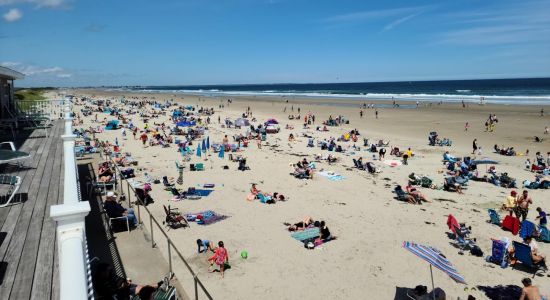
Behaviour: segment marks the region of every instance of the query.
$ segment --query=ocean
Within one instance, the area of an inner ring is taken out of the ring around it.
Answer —
[[[388,100],[397,100],[431,102],[475,102],[479,103],[482,98],[484,103],[492,103],[514,105],[550,105],[550,78],[532,78],[526,79],[455,80],[437,81],[378,82],[346,83],[335,83],[279,84],[192,85],[172,86],[155,86],[119,87],[114,89],[121,90],[188,94],[223,97],[238,96],[275,96],[287,98],[298,97],[335,98],[355,99],[365,101]]]

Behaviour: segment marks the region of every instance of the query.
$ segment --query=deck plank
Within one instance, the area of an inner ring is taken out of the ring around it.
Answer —
[[[47,152],[47,158],[42,177],[36,190],[37,194],[29,194],[30,197],[35,197],[35,203],[26,233],[26,237],[21,254],[20,261],[25,263],[19,263],[16,273],[10,297],[14,299],[26,299],[30,298],[30,294],[33,287],[30,283],[34,282],[35,270],[37,263],[37,253],[43,237],[47,235],[53,235],[53,231],[43,231],[43,227],[45,218],[47,198],[52,182],[55,178],[59,179],[59,173],[52,172],[58,146],[60,143],[60,139],[58,135],[54,135],[52,142]],[[51,288],[51,284],[44,284],[49,287],[41,291],[43,295],[49,295],[49,289]]]
[[[47,195],[49,194],[49,184],[52,177],[51,171],[56,153],[57,145],[60,141],[59,136],[62,126],[62,121],[57,121],[49,138],[37,140],[36,151],[33,161],[33,169],[27,171],[20,191],[28,193],[27,202],[12,206],[2,226],[2,231],[8,232],[10,239],[4,254],[0,248],[0,255],[7,264],[3,282],[0,288],[0,299],[26,299],[30,297],[35,267],[37,250],[39,246],[41,229],[45,217]],[[43,295],[42,299],[48,299],[51,295]],[[45,284],[51,285],[51,280]]]
[[[52,295],[52,284],[50,284],[53,279],[54,263],[56,236],[56,227],[55,221],[46,215],[43,220],[42,230],[42,234],[38,251],[35,273],[33,281],[30,299],[44,299],[46,295]],[[45,214],[49,214],[49,207],[57,204],[61,191],[61,185],[62,181],[60,179],[63,172],[62,165],[63,143],[58,141],[51,174],[52,176],[48,192],[46,206],[47,210]]]

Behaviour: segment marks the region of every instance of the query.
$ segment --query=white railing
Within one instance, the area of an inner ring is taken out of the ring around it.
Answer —
[[[90,211],[90,204],[86,201],[80,201],[79,189],[78,185],[76,160],[74,150],[76,136],[72,132],[72,120],[69,100],[63,103],[65,115],[65,132],[62,136],[64,152],[64,181],[63,204],[50,206],[50,216],[57,222],[57,237],[59,262],[60,300],[79,299],[93,299],[93,292],[91,282],[89,278],[89,269],[85,225],[85,218]]]
[[[17,114],[19,118],[47,118],[52,120],[62,118],[64,114],[64,104],[68,101],[62,100],[50,100],[16,100],[17,110]]]

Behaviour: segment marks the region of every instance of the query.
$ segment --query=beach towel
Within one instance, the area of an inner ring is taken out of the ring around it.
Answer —
[[[345,179],[345,177],[341,175],[335,173],[331,171],[319,171],[318,174],[327,178],[330,180],[335,181],[339,181]]]
[[[214,190],[199,189],[195,189],[193,194],[196,195],[203,197],[209,196]]]
[[[504,219],[502,223],[502,228],[506,230],[510,231],[515,235],[517,235],[519,231],[520,225],[520,220],[517,218],[510,215],[507,215]]]
[[[308,228],[303,231],[295,232],[291,234],[291,237],[299,241],[303,242],[307,240],[319,237],[320,233],[320,231],[318,227],[311,227],[313,228]]]
[[[451,214],[448,217],[447,221],[447,225],[451,231],[455,234],[456,234],[456,229],[459,228],[460,228],[460,226],[456,218]]]
[[[202,212],[186,214],[185,216],[187,220],[192,222],[195,221],[200,225],[209,225],[218,222],[227,218],[228,218],[228,216],[222,215],[210,210]]]
[[[527,220],[526,220],[521,223],[521,228],[519,234],[521,238],[525,239],[526,237],[533,236],[534,232],[535,232],[536,228],[535,224]]]

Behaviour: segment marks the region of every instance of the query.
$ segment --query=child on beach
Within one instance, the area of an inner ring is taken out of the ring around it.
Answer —
[[[205,253],[208,251],[215,253],[215,251],[212,247],[210,241],[205,239],[206,240],[197,239],[198,253]]]
[[[210,264],[209,270],[213,265],[214,263],[219,266],[220,271],[222,279],[224,277],[224,273],[225,265],[229,261],[228,252],[224,246],[223,240],[218,242],[218,247],[215,251],[214,255],[207,260],[211,263]]]

